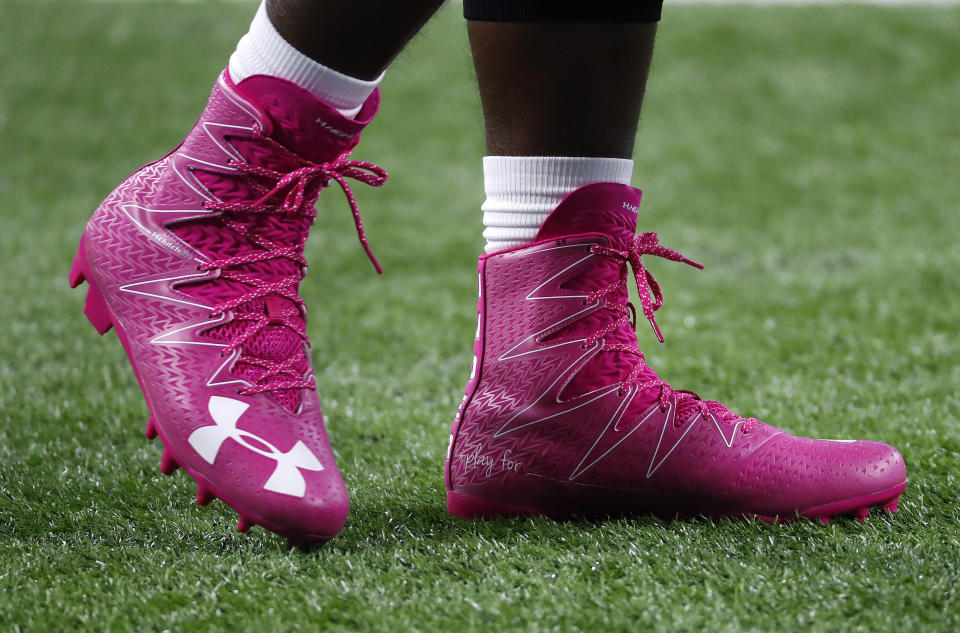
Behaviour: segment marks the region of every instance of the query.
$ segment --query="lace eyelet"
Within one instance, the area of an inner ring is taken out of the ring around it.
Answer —
[[[625,396],[625,392],[624,389],[621,388],[617,390],[617,393],[618,397],[622,398]]]

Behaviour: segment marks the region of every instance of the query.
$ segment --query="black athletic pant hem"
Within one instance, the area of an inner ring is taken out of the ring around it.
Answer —
[[[469,20],[503,22],[532,21],[557,22],[617,22],[652,23],[660,20],[663,1],[610,0],[595,2],[565,2],[557,0],[463,0],[464,8],[464,17]]]

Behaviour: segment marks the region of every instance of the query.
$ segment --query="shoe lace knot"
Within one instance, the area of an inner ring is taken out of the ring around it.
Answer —
[[[632,267],[643,314],[651,325],[655,334],[660,342],[665,341],[653,314],[664,304],[662,290],[650,271],[644,265],[642,259],[643,255],[651,255],[672,261],[681,262],[702,269],[703,265],[687,258],[678,252],[660,245],[656,232],[647,232],[635,236],[628,248],[623,250],[596,245],[591,247],[591,253],[628,263]],[[635,315],[635,310],[630,302],[624,304],[616,303],[607,306],[619,314],[624,321],[619,321],[612,327],[606,328],[590,337],[591,344],[600,338],[629,320],[631,315]],[[587,304],[627,287],[627,267],[622,266],[618,282],[608,285],[593,292],[585,299]]]

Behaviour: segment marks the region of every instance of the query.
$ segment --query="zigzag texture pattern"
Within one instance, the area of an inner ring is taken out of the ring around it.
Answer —
[[[283,407],[268,393],[239,394],[245,380],[231,369],[239,350],[229,351],[226,343],[204,335],[204,331],[230,320],[232,314],[213,315],[208,301],[179,290],[178,283],[214,277],[218,271],[203,272],[199,267],[206,257],[170,230],[171,223],[211,215],[204,203],[217,200],[195,173],[234,173],[228,161],[240,155],[230,143],[232,137],[244,138],[244,148],[253,148],[254,127],[272,125],[255,101],[239,93],[224,74],[214,88],[207,109],[183,144],[168,156],[137,171],[108,196],[88,222],[71,278],[74,285],[85,279],[90,283],[86,313],[102,332],[114,325],[135,370],[151,411],[147,435],[159,435],[165,446],[162,469],[169,474],[179,465],[198,481],[198,501],[205,503],[217,496],[239,511],[241,530],[255,523],[285,535],[295,543],[330,539],[346,521],[349,501],[329,445],[316,391],[306,391],[295,412]],[[213,425],[208,409],[211,402],[235,402],[244,408],[233,435],[241,440],[222,442],[210,462],[187,441],[195,430]],[[278,458],[289,455],[299,468],[280,469]],[[269,451],[244,438],[256,438]]]
[[[504,514],[595,515],[648,512],[666,515],[757,516],[771,520],[805,516],[826,520],[837,514],[852,514],[863,519],[872,504],[893,510],[906,481],[901,454],[886,444],[862,441],[841,442],[793,437],[770,425],[717,414],[717,408],[692,406],[687,395],[684,409],[678,409],[678,394],[667,387],[640,388],[638,383],[622,382],[622,341],[636,339],[628,322],[606,335],[616,341],[612,352],[603,338],[588,346],[591,334],[603,327],[606,302],[626,302],[625,286],[594,301],[589,292],[623,283],[627,257],[619,268],[595,253],[627,248],[635,229],[639,191],[617,185],[591,185],[568,197],[547,221],[554,234],[530,246],[481,257],[478,326],[473,375],[453,428],[447,466],[448,505],[452,513],[466,517]],[[563,224],[596,226],[596,234],[562,233]],[[658,378],[645,367],[642,380]]]

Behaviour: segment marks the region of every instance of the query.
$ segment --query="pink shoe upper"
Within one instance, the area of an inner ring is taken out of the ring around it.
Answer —
[[[346,158],[378,106],[375,93],[354,120],[349,120],[297,86],[275,78],[256,76],[234,85],[225,71],[214,86],[207,108],[183,143],[167,156],[136,171],[105,200],[90,221],[84,235],[85,276],[102,295],[144,389],[156,429],[179,462],[204,485],[256,522],[299,538],[327,538],[338,532],[347,517],[348,497],[329,446],[316,393],[306,329],[306,309],[297,292],[306,269],[303,247],[316,214],[314,204],[323,188],[338,182],[346,193],[365,249],[366,243],[347,177],[378,186],[387,176],[380,168]]]
[[[740,418],[718,402],[704,401],[691,392],[674,390],[645,363],[632,324],[639,311],[661,336],[653,317],[663,298],[659,288],[640,258],[651,255],[700,266],[659,244],[656,233],[635,234],[641,192],[631,187],[604,183],[585,186],[568,196],[547,219],[533,244],[483,256],[479,261],[480,291],[474,365],[463,404],[454,423],[447,469],[447,490],[503,504],[557,514],[643,512],[722,515],[743,513],[786,516],[835,502],[880,492],[905,482],[905,468],[899,453],[888,445],[866,441],[844,442],[798,438],[756,420]],[[628,264],[634,269],[641,302],[638,312],[628,301]]]

